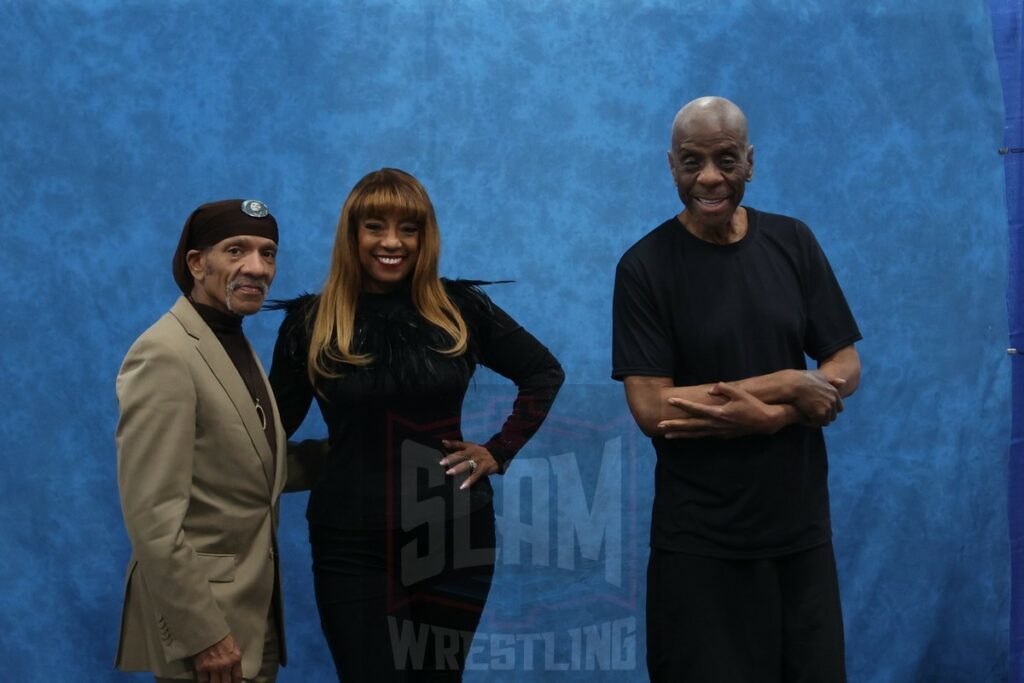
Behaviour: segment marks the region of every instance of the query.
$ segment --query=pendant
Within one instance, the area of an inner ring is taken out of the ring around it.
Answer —
[[[255,406],[257,414],[260,420],[261,426],[265,431],[267,425],[267,421],[265,412],[263,408],[260,404],[257,398]]]

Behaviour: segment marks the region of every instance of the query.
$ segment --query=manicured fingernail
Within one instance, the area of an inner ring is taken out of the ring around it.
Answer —
[[[465,482],[461,485],[460,484],[459,490],[463,490],[468,487],[468,482],[469,481]]]
[[[446,458],[442,459],[441,459],[439,463],[441,466],[445,466],[449,463],[448,462]]]

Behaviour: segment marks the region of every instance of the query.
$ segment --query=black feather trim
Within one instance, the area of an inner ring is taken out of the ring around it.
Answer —
[[[467,353],[454,357],[440,352],[451,344],[451,338],[440,329],[428,323],[416,312],[408,295],[362,297],[357,307],[352,348],[357,353],[372,354],[374,361],[368,366],[341,364],[331,370],[364,386],[381,388],[393,384],[405,389],[456,385],[468,380],[478,359],[479,322],[489,319],[492,303],[480,287],[512,281],[455,280],[442,279],[446,290],[466,322],[470,336]],[[279,333],[286,341],[288,353],[297,362],[305,363],[319,294],[305,293],[293,299],[267,301],[264,310],[282,310],[286,312]]]

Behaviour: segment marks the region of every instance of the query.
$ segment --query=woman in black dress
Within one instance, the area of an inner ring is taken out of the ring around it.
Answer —
[[[300,426],[314,397],[328,427],[331,455],[311,492],[308,509],[316,597],[322,626],[340,678],[344,683],[370,681],[459,680],[492,580],[495,556],[495,524],[489,475],[505,472],[515,454],[540,427],[564,379],[560,365],[547,349],[496,305],[474,283],[438,277],[440,238],[433,207],[422,185],[411,174],[384,168],[361,179],[346,200],[338,223],[330,270],[323,292],[288,301],[269,377],[289,436]],[[463,440],[460,424],[462,401],[478,362],[515,382],[519,392],[501,430],[481,445]]]

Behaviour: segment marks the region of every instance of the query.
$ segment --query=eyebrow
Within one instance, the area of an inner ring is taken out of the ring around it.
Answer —
[[[236,246],[254,249],[258,249],[262,251],[268,249],[277,249],[278,245],[272,242],[268,245],[260,246],[253,241],[252,236],[243,235],[239,235],[227,239],[223,245],[225,249]]]
[[[711,144],[711,152],[734,151],[738,150],[742,152],[745,146],[741,143],[733,141],[724,141]],[[678,149],[680,151],[697,151],[697,146],[684,142],[679,144]]]
[[[421,227],[421,223],[411,217],[403,218],[399,217],[395,219],[399,227],[406,225],[413,225],[417,227]],[[388,218],[373,216],[366,216],[358,220],[363,223],[370,222],[377,222],[382,223],[387,222]]]

